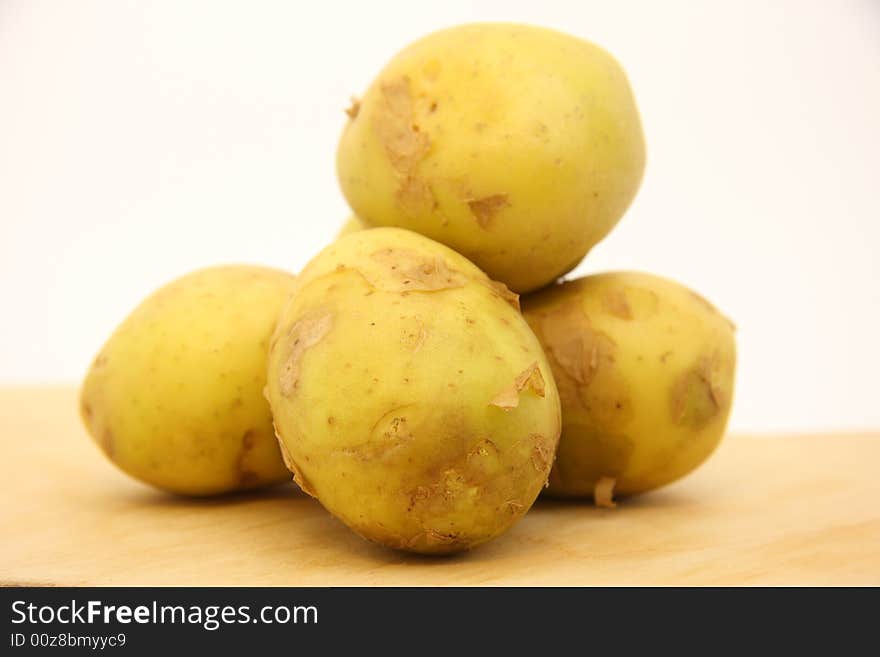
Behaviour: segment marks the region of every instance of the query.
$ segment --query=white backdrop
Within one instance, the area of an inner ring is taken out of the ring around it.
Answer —
[[[877,255],[880,230],[880,2],[619,2],[491,1],[309,3],[279,2],[161,2],[0,0],[0,291],[3,309],[0,342],[0,383],[77,381],[109,332],[148,291],[188,270],[213,263],[253,261],[297,270],[332,237],[347,213],[334,178],[335,147],[349,96],[361,92],[388,57],[409,41],[439,27],[476,20],[509,20],[553,26],[597,42],[614,53],[628,70],[643,116],[650,155],[644,185],[626,218],[577,270],[581,273],[614,268],[644,269],[679,279],[711,298],[739,327],[740,367],[732,427],[747,432],[880,426],[880,299]]]

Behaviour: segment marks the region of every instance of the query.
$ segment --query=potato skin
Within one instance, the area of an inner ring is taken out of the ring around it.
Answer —
[[[86,377],[81,390],[81,415],[90,433],[109,459],[131,476],[166,491],[192,495],[209,495],[273,484],[290,479],[274,435],[269,407],[262,393],[265,384],[268,344],[280,309],[292,289],[294,277],[283,271],[255,266],[220,266],[193,272],[165,286],[144,300],[122,323],[101,350]]]
[[[692,471],[712,453],[723,436],[733,397],[736,355],[733,325],[705,299],[673,281],[642,273],[626,272],[590,276],[562,283],[524,298],[523,313],[545,348],[562,399],[563,431],[547,494],[559,496],[591,496],[601,476],[614,479],[614,492],[623,495],[645,492],[673,481]]]
[[[645,161],[645,148],[639,115],[624,71],[609,54],[586,41],[548,29],[512,24],[470,24],[432,33],[402,50],[386,66],[353,109],[337,149],[337,173],[343,193],[356,214],[368,225],[396,226],[413,230],[445,244],[469,258],[491,277],[519,293],[538,289],[573,268],[614,226],[626,210],[640,185]]]
[[[450,553],[473,547],[502,533],[527,511],[547,480],[560,429],[559,400],[549,367],[535,336],[514,306],[517,297],[493,282],[462,256],[422,236],[401,229],[377,228],[350,234],[327,247],[298,275],[295,292],[280,318],[270,350],[267,393],[284,455],[300,486],[361,536],[389,547],[423,553]]]

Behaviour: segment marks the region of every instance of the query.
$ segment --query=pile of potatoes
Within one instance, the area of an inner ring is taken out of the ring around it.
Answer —
[[[709,456],[723,435],[731,406],[736,356],[733,325],[705,299],[675,282],[645,273],[607,273],[561,281],[618,222],[641,184],[646,152],[639,116],[624,70],[609,54],[586,41],[547,29],[512,24],[473,24],[432,33],[396,54],[352,108],[338,147],[337,177],[354,214],[338,237],[297,274],[256,266],[220,266],[186,275],[149,296],[120,326],[97,355],[81,391],[81,413],[87,428],[105,454],[125,472],[160,489],[188,495],[210,495],[276,484],[290,479],[361,536],[390,547],[422,553],[448,553],[470,548],[498,536],[525,514],[540,493],[593,500],[599,506],[614,506],[614,497],[649,491],[688,474]]]

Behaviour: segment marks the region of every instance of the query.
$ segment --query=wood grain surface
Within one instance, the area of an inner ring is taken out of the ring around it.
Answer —
[[[314,501],[289,485],[259,493],[204,500],[173,497],[137,483],[116,470],[93,445],[79,422],[73,388],[0,388],[0,428],[2,432],[0,523],[0,581],[4,584],[85,585],[685,585],[880,585],[880,433],[757,437],[731,436],[698,472],[660,491],[623,501],[614,509],[598,509],[586,504],[540,500],[523,521],[504,536],[472,552],[452,558],[415,557],[374,546],[355,536]]]

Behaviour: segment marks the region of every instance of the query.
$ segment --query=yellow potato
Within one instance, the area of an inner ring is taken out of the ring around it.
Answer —
[[[142,481],[165,490],[183,494],[206,495],[250,488],[289,480],[272,427],[270,409],[262,393],[265,384],[268,343],[280,309],[292,289],[294,277],[279,270],[253,266],[221,266],[195,272],[170,283],[143,301],[113,334],[94,361],[81,390],[81,413],[88,430],[109,459],[124,471]]]
[[[564,282],[523,299],[523,313],[545,348],[562,400],[563,430],[548,493],[563,496],[594,496],[599,503],[609,503],[611,493],[638,494],[676,480],[693,470],[711,454],[723,436],[733,397],[736,351],[733,325],[702,297],[675,282],[643,273],[607,273]]]
[[[353,105],[337,151],[337,171],[342,190],[355,213],[369,225],[398,226],[416,231],[460,251],[494,279],[521,293],[541,287],[573,268],[617,223],[638,190],[644,168],[645,148],[639,115],[625,73],[611,55],[586,41],[548,29],[512,24],[471,24],[432,33],[401,51],[387,64],[359,102]]]
[[[546,360],[537,340],[518,311],[516,296],[492,281],[462,256],[420,235],[400,229],[378,228],[346,235],[317,255],[299,276],[290,303],[282,313],[270,349],[267,393],[284,455],[300,486],[361,536],[384,545],[422,553],[448,553],[476,546],[502,533],[528,510],[547,478],[560,431],[559,398]]]
[[[355,215],[351,215],[342,227],[337,235],[337,239],[351,233],[359,231],[367,228],[363,221]]]

